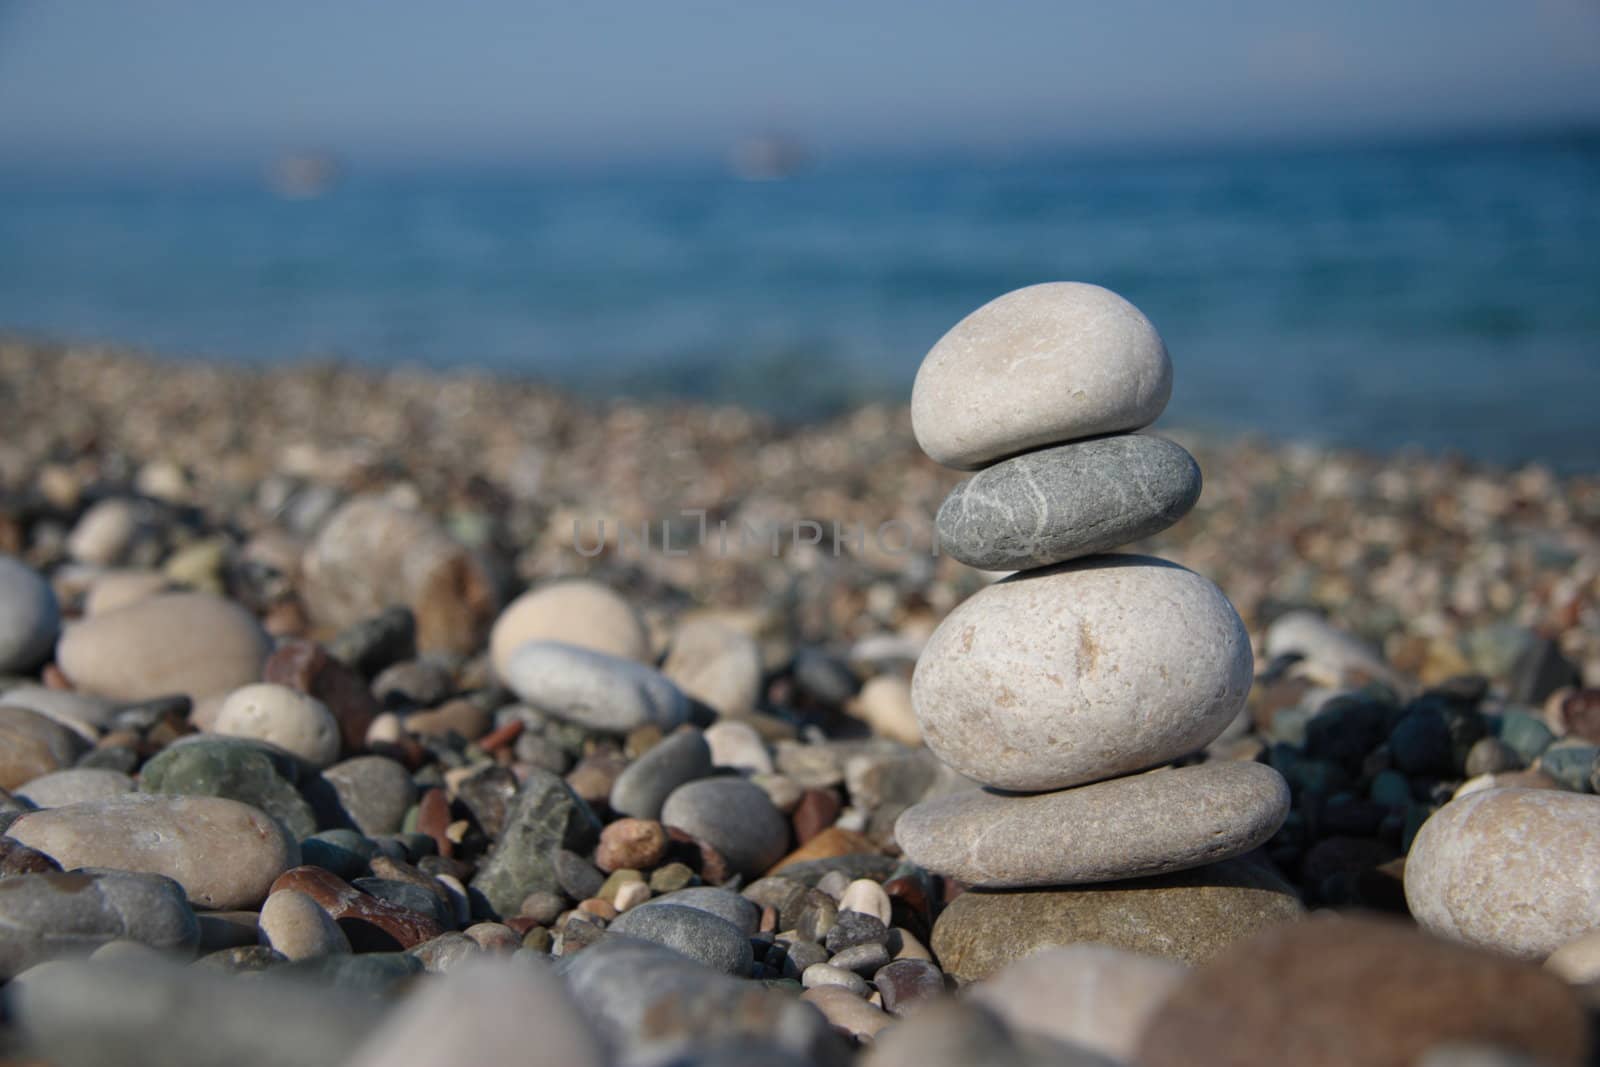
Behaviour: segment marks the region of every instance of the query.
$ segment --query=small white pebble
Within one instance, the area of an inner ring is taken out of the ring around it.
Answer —
[[[887,927],[890,922],[891,909],[889,899],[886,893],[878,883],[868,879],[857,879],[848,885],[839,899],[840,910],[851,910],[876,917]]]
[[[649,885],[641,881],[626,883],[618,889],[613,904],[619,913],[627,911],[649,900],[652,895]]]

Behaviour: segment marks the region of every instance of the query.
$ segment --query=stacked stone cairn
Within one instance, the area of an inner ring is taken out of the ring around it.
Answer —
[[[911,696],[926,743],[941,761],[987,788],[945,795],[911,808],[897,822],[896,837],[909,860],[979,890],[1037,889],[1152,878],[1216,863],[1252,851],[1275,833],[1287,815],[1290,795],[1280,774],[1264,764],[1219,760],[1172,767],[1214,741],[1243,709],[1254,665],[1247,632],[1230,602],[1212,582],[1176,564],[1144,555],[1106,553],[1171,526],[1190,510],[1200,495],[1201,471],[1185,449],[1161,437],[1136,432],[1159,417],[1171,394],[1172,364],[1157,330],[1137,308],[1104,287],[1054,282],[1010,292],[972,313],[936,343],[918,371],[911,406],[918,445],[941,465],[977,472],[944,500],[936,522],[943,550],[969,566],[1013,572],[962,603],[934,632],[916,666]]]

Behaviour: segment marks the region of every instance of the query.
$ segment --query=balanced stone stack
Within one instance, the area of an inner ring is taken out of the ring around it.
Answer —
[[[990,571],[1018,571],[960,604],[933,634],[917,663],[911,695],[926,743],[943,762],[986,787],[919,804],[900,817],[895,834],[908,859],[978,889],[1033,889],[1151,878],[1218,863],[1257,848],[1277,830],[1288,812],[1288,790],[1277,772],[1261,763],[1222,761],[1165,767],[1213,742],[1242,709],[1252,680],[1253,660],[1247,633],[1232,605],[1212,582],[1180,566],[1150,556],[1102,553],[1170,527],[1196,504],[1202,483],[1197,463],[1180,445],[1138,431],[1159,417],[1171,393],[1171,364],[1162,340],[1143,313],[1106,288],[1056,282],[1010,292],[972,313],[941,339],[919,368],[911,404],[918,444],[938,463],[978,473],[955,488],[938,512],[942,549],[966,564]],[[1288,897],[1256,917],[1263,923],[1299,909]],[[1238,881],[1236,871],[1224,878],[1188,878],[1184,886]],[[1175,947],[1173,955],[1202,958],[1210,949]]]

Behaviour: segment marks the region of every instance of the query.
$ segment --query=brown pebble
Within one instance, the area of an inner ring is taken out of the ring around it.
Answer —
[[[609,921],[617,917],[618,911],[610,902],[598,897],[584,900],[579,903],[578,909],[587,913]]]
[[[511,952],[521,946],[524,935],[505,924],[497,922],[480,922],[466,928],[463,933],[482,948],[489,951]]]
[[[492,724],[492,715],[472,701],[465,699],[454,699],[428,711],[417,712],[405,717],[402,724],[405,731],[415,736],[446,738],[453,735],[468,741],[476,741],[488,732]]]
[[[878,854],[881,850],[865,835],[835,826],[825,830],[808,842],[786,856],[765,873],[771,875],[781,872],[784,867],[794,863],[823,859],[855,854]]]
[[[776,932],[778,921],[778,914],[775,908],[769,905],[762,908],[759,928],[759,932]]]
[[[607,872],[628,869],[641,871],[654,869],[665,857],[668,846],[668,836],[663,826],[657,821],[629,817],[617,820],[603,828],[595,855],[595,861],[600,870]]]
[[[364,678],[350,667],[330,655],[318,643],[302,640],[292,640],[282,644],[268,658],[262,670],[263,681],[289,686],[321,701],[333,714],[339,725],[345,754],[363,751],[367,731],[380,709]]]
[[[444,931],[432,918],[361,892],[330,872],[314,866],[300,866],[286,871],[271,884],[269,895],[283,889],[297,890],[310,896],[341,925],[359,952],[363,941],[372,944],[372,936],[363,937],[359,926],[373,927],[405,950],[437,936]]]
[[[585,756],[566,776],[567,783],[578,796],[593,807],[607,802],[616,779],[627,766],[627,761],[621,754],[613,751],[601,751]]]
[[[833,825],[839,815],[842,805],[837,793],[833,789],[805,789],[791,817],[796,839],[802,846]]]
[[[451,822],[449,801],[445,790],[440,787],[433,787],[424,792],[419,800],[416,824],[417,830],[433,839],[441,856],[448,857],[453,856],[454,843],[447,834]]]
[[[533,926],[525,932],[522,942],[522,947],[538,952],[549,953],[553,944],[553,936],[549,930],[540,926]]]
[[[519,719],[514,719],[480,737],[478,743],[479,747],[486,752],[493,753],[501,749],[511,746],[524,731],[525,723]]]

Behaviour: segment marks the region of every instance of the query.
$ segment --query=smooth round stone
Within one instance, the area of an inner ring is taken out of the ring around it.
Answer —
[[[13,790],[48,773],[71,765],[88,746],[84,738],[74,731],[39,713],[18,707],[0,706],[0,789]]]
[[[316,832],[317,822],[313,809],[295,786],[298,771],[292,758],[260,742],[194,734],[194,739],[172,744],[147,761],[140,771],[140,786],[144,793],[223,797],[257,808],[279,820],[298,839]]]
[[[684,728],[668,736],[626,767],[614,782],[609,798],[610,808],[619,813],[641,819],[657,819],[667,797],[682,784],[710,776],[713,769],[710,748],[700,730]]]
[[[135,791],[137,785],[129,775],[110,769],[75,767],[49,773],[35,779],[16,791],[16,795],[29,801],[37,808],[50,808],[88,801],[93,801]]]
[[[1088,943],[1040,950],[1013,963],[970,990],[969,999],[990,1009],[1018,1029],[1038,1032],[1067,1043],[1095,1050],[1122,1062],[1131,1062],[1144,1028],[1162,1002],[1186,975],[1189,969],[1174,961]]]
[[[287,686],[269,683],[257,683],[234,690],[223,703],[211,728],[213,733],[268,742],[319,768],[326,767],[338,759],[341,740],[338,722],[323,702]]]
[[[337,954],[347,954],[352,950],[348,938],[329,914],[308,894],[293,889],[283,889],[269,895],[261,909],[259,923],[261,941],[291,960],[308,959]]]
[[[726,860],[733,871],[751,877],[759,875],[783,858],[788,848],[790,828],[788,823],[758,786],[737,778],[708,778],[681,786],[668,797],[662,808],[661,822],[668,827],[680,830],[710,845]]]
[[[49,583],[33,569],[10,555],[0,555],[0,673],[21,673],[30,671],[48,657],[60,628],[60,609]]]
[[[1541,960],[1570,940],[1594,928],[1600,913],[1600,797],[1555,790],[1504,788],[1473,793],[1446,804],[1423,824],[1413,843],[1405,865],[1405,895],[1409,910],[1424,930],[1528,960]]]
[[[761,653],[754,640],[744,632],[711,618],[687,620],[678,627],[662,668],[663,673],[690,697],[710,707],[723,716],[750,715],[761,695],[762,669]]]
[[[85,596],[83,615],[88,616],[100,615],[169,590],[169,582],[165,575],[154,571],[124,570],[106,572],[95,580]]]
[[[176,593],[152,597],[69,626],[56,647],[56,663],[79,690],[116,701],[140,701],[181,693],[199,699],[226,692],[257,680],[269,650],[267,637],[253,616],[238,605],[206,593]]]
[[[705,910],[667,902],[636,908],[619,916],[609,925],[609,931],[665,946],[723,973],[745,978],[749,973],[753,964],[753,953],[748,936],[739,928],[726,920]]]
[[[64,953],[81,953],[115,940],[132,940],[156,949],[191,950],[199,943],[200,933],[196,918],[177,883],[162,877],[117,871],[32,873],[0,880],[0,978],[9,979],[36,963]]]
[[[525,704],[588,729],[624,733],[648,724],[671,730],[686,719],[689,705],[681,691],[658,671],[637,662],[558,642],[534,642],[521,645],[510,657],[503,677],[507,685]]]
[[[635,661],[648,662],[652,657],[648,632],[637,610],[624,598],[602,583],[586,579],[572,579],[552,583],[525,593],[511,602],[498,616],[490,633],[490,655],[495,672],[504,680],[513,653],[524,643],[536,641],[556,641]]]
[[[1491,1045],[1547,1067],[1575,1067],[1587,1063],[1588,1027],[1581,1002],[1556,977],[1524,963],[1432,938],[1397,920],[1326,916],[1283,926],[1243,942],[1187,976],[1151,1016],[1132,1061],[1147,1067],[1232,1067],[1244,1064],[1294,1065],[1298,1067],[1415,1067],[1431,1048],[1454,1043]],[[1460,1067],[1469,1060],[1445,1060]]]
[[[256,907],[264,899],[274,878],[299,862],[299,848],[277,821],[257,809],[220,797],[127,795],[25,814],[10,826],[9,836],[55,859],[65,869],[90,867],[161,874],[178,881],[194,905],[219,910]]]
[[[1198,465],[1184,448],[1163,438],[1144,435],[1120,435],[1041,449],[993,465],[954,487],[937,512],[937,528],[941,550],[969,566],[994,571],[1033,569],[1088,555],[1105,552],[1152,535],[1173,525],[1190,511],[1200,496],[1202,479]]]
[[[366,836],[397,833],[402,829],[406,813],[416,799],[416,786],[409,772],[398,762],[383,756],[360,756],[332,765],[322,772],[322,778],[334,795],[331,799],[325,793],[312,799],[314,803],[336,800],[335,821],[349,824]]]
[[[72,558],[78,562],[102,566],[113,565],[120,561],[139,534],[144,519],[137,501],[125,498],[110,498],[98,502],[86,509],[67,536],[66,547]]]
[[[1252,682],[1253,661],[1247,632],[1231,604],[1212,582],[1177,565],[1146,556],[1116,555],[1089,558],[1014,576],[985,588],[956,608],[935,631],[917,665],[912,684],[913,700],[926,744],[945,764],[983,784],[1021,792],[1058,789],[1142,770],[1201,749],[1223,731],[1243,706]]]
[[[729,890],[708,886],[696,886],[673,891],[639,906],[643,908],[670,905],[692,908],[708,912],[732,924],[748,937],[756,933],[760,925],[761,909],[753,902]]]
[[[860,997],[864,998],[869,995],[870,990],[865,979],[850,970],[834,966],[826,962],[809,965],[801,975],[801,984],[806,990],[827,986],[833,986],[843,988]]]
[[[943,911],[934,926],[931,949],[947,973],[967,981],[985,978],[1039,948],[1091,942],[1193,964],[1208,960],[1230,945],[1269,926],[1299,918],[1304,912],[1292,888],[1270,871],[1246,860],[1235,859],[1216,865],[1150,878],[1065,889],[964,892]]]
[[[0,706],[21,707],[41,714],[73,730],[92,743],[101,733],[112,726],[116,707],[112,702],[73,691],[51,689],[41,685],[27,684],[7,690],[0,697]]]
[[[894,834],[906,858],[924,868],[984,889],[1084,884],[1167,873],[1216,862],[1243,854],[1266,842],[1282,824],[1289,811],[1290,794],[1282,775],[1267,765],[1246,762],[1218,761],[1115,779],[1053,793],[1020,797],[973,790],[949,795],[911,807],[897,821]]]
[[[714,767],[730,768],[749,774],[764,774],[773,772],[772,758],[759,732],[747,722],[735,720],[722,720],[707,727],[703,734],[710,749]]]
[[[1146,427],[1160,415],[1171,395],[1172,369],[1167,350],[1151,322],[1129,302],[1105,288],[1085,283],[1057,282],[1031,286],[1003,295],[971,313],[941,338],[922,362],[915,379],[911,407],[913,429],[919,446],[935,461],[954,468],[975,469],[1000,458],[1043,446]]]

